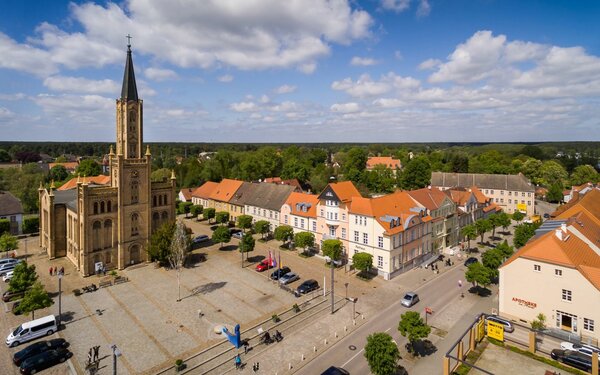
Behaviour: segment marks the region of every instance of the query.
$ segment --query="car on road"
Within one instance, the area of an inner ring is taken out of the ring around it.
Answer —
[[[17,352],[13,355],[13,361],[15,365],[20,366],[21,363],[27,359],[34,356],[49,350],[55,350],[61,348],[66,348],[70,345],[66,340],[62,338],[47,340],[43,340],[32,344],[21,350]]]
[[[202,234],[195,237],[192,241],[193,244],[199,244],[201,243],[210,241],[210,237],[207,235]]]
[[[234,238],[240,239],[241,240],[243,238],[244,234],[241,230],[240,232],[236,232],[232,233],[231,237]]]
[[[14,271],[10,271],[8,272],[2,276],[2,280],[5,282],[9,282],[12,278],[14,274]]]
[[[474,257],[470,257],[464,262],[464,266],[467,267],[470,265],[478,262],[478,259]]]
[[[256,266],[255,270],[258,272],[262,272],[267,270],[273,268],[272,262],[269,262],[269,259],[264,259]]]
[[[280,277],[279,280],[280,284],[285,285],[297,280],[299,280],[299,275],[293,272],[290,272]]]
[[[321,375],[349,375],[350,373],[346,370],[342,368],[334,366],[331,366],[323,372],[322,371]]]
[[[229,231],[230,235],[233,237],[238,233],[242,233],[243,235],[243,231],[240,229],[234,228],[230,228]]]
[[[4,302],[8,302],[12,299],[16,297],[18,298],[22,298],[24,296],[25,292],[26,291],[17,291],[13,292],[9,291],[5,291],[2,296],[2,301]]]
[[[504,327],[504,331],[508,333],[510,333],[514,332],[514,327],[511,323],[511,322],[507,320],[496,315],[489,315],[485,317],[486,321],[486,324],[488,320],[489,321],[499,324],[503,325]]]
[[[599,354],[600,356],[600,348],[594,346],[583,344],[579,344],[573,343],[566,341],[564,341],[560,343],[561,349],[568,350],[577,351],[584,354],[591,356],[595,352]]]
[[[310,280],[306,280],[296,288],[297,293],[301,294],[305,294],[310,292],[319,288],[319,285],[317,281],[313,279],[308,279]]]
[[[273,280],[277,280],[286,274],[292,271],[291,270],[289,267],[283,267],[276,270],[271,274],[270,278]]]
[[[557,360],[564,363],[579,369],[586,371],[591,371],[592,365],[592,357],[582,353],[575,351],[560,349],[553,349],[551,352],[552,359]]]
[[[12,258],[4,258],[0,259],[0,266],[6,264],[18,263],[19,261],[18,259]]]
[[[36,373],[40,371],[53,366],[59,363],[63,363],[72,356],[72,353],[66,349],[62,348],[54,350],[49,350],[42,353],[29,358],[23,361],[20,366],[20,372],[27,375]]]
[[[17,264],[18,264],[22,261],[20,260],[19,260],[16,262],[7,263],[0,265],[0,276],[4,276],[7,273],[11,271],[13,271]]]
[[[550,218],[550,214],[548,213],[544,213],[543,216],[544,219],[548,219]]]
[[[401,304],[406,307],[410,307],[414,305],[419,302],[419,295],[413,292],[407,292],[401,301]]]

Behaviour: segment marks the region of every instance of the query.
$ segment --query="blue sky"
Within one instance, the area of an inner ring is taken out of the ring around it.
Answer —
[[[138,89],[144,101],[144,135],[146,141],[249,142],[495,142],[600,140],[600,1],[420,0],[321,1],[242,0],[194,1],[130,0],[116,3],[106,2],[29,1],[3,0],[0,6],[0,140],[67,141],[113,141],[115,137],[115,99],[120,93],[126,46],[125,34],[131,34]]]

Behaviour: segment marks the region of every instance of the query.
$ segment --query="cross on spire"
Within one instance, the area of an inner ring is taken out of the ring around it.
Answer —
[[[131,47],[131,45],[130,41],[132,38],[129,33],[128,35],[127,33],[126,38],[128,41],[127,43],[128,47]]]

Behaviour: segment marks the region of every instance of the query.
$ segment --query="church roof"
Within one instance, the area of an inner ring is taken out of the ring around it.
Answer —
[[[122,91],[121,95],[121,99],[126,101],[133,100],[138,100],[138,96],[133,63],[132,58],[131,47],[132,46],[128,45],[126,64],[124,73]]]

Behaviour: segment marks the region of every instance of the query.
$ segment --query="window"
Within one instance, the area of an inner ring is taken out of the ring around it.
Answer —
[[[500,193],[500,195],[504,195],[504,190],[501,190]]]
[[[94,214],[98,214],[98,202],[94,202],[93,208],[93,212]]]
[[[297,227],[298,227],[298,219],[296,216],[294,219],[294,226]]]
[[[320,209],[320,216],[322,217],[326,216],[324,214],[324,209]]]
[[[490,190],[490,194],[494,194],[494,190]]]
[[[535,264],[534,267],[534,271],[539,272],[541,271],[541,265]]]
[[[358,231],[354,231],[354,240],[355,242],[359,242],[359,233]]]
[[[342,239],[346,239],[346,228],[341,228],[341,237]]]
[[[330,229],[330,236],[335,237],[336,235],[336,230],[334,226],[331,226]]]
[[[508,199],[508,203],[511,204],[512,203],[512,199]]]
[[[137,213],[133,213],[131,217],[131,234],[132,236],[137,235],[139,234],[138,227],[138,221],[139,217]]]
[[[564,289],[562,289],[562,300],[565,301],[572,301],[572,291]]]
[[[382,236],[378,236],[378,246],[381,248],[385,247],[384,246],[383,238]]]
[[[284,215],[284,223],[287,224],[288,224],[288,215]]]
[[[342,221],[346,221],[346,215],[344,214],[342,214]]]
[[[316,221],[314,222],[313,223],[313,232],[316,232],[317,230],[317,225]]]
[[[522,197],[526,196],[525,195],[525,192],[522,192]]]
[[[397,246],[397,237],[395,236],[392,237],[393,241],[393,248],[396,248]]]
[[[334,213],[334,220],[336,220],[337,222],[338,218],[338,213]]]
[[[137,181],[133,181],[131,184],[131,203],[138,203],[139,195],[139,184]]]
[[[584,330],[586,330],[592,332],[594,331],[594,320],[592,319],[584,318]]]
[[[379,268],[383,268],[383,258],[382,256],[378,256],[377,263],[378,261],[377,266]]]
[[[512,191],[509,191],[508,194],[508,196],[512,196]]]
[[[555,276],[560,276],[558,277],[562,276],[562,270],[559,269],[555,269]]]
[[[355,216],[355,224],[358,225],[358,216]]]
[[[363,244],[367,244],[368,246],[368,235],[367,233],[363,233]]]
[[[304,229],[305,227],[305,220],[303,219],[301,219],[301,228]]]
[[[527,201],[527,204],[530,205],[531,205],[531,201]]]

